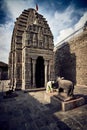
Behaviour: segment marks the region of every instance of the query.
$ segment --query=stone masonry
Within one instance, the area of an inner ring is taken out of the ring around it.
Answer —
[[[66,78],[64,79],[67,79],[72,80],[75,84],[80,85],[87,85],[87,28],[86,28],[82,30],[82,32],[75,36],[74,36],[61,45],[56,48],[55,55],[55,72],[56,76],[62,76]]]
[[[24,10],[20,16],[16,20],[12,36],[11,46],[11,50],[9,56],[9,77],[11,80],[11,86],[15,88],[16,89],[26,89],[38,87],[45,87],[48,80],[53,80],[54,73],[53,60],[53,47],[54,49],[53,40],[53,36],[51,32],[50,28],[45,18],[34,9],[27,9],[29,10]]]

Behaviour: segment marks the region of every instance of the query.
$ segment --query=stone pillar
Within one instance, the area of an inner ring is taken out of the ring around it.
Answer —
[[[14,66],[14,76],[15,74],[14,79],[14,89],[16,89],[17,81],[17,55],[16,50],[14,56],[15,57],[14,61],[15,59]]]
[[[47,78],[48,80],[47,75],[48,77],[47,73],[47,69],[49,67],[47,67],[48,65],[48,61],[43,62],[45,63],[45,88],[47,84]]]
[[[11,77],[11,88],[15,87],[14,86],[14,82],[13,84],[14,80],[13,77],[14,79],[14,72],[13,74],[14,70],[14,63],[13,58],[14,60],[13,56],[14,58],[13,53],[12,51],[12,64]]]
[[[35,81],[35,73],[36,63],[36,59],[32,59],[33,71],[33,87],[35,87],[36,86]]]
[[[50,79],[50,60],[49,62],[49,81]]]

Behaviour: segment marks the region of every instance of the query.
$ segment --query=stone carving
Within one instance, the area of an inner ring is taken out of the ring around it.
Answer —
[[[74,86],[73,82],[69,80],[65,80],[64,77],[60,78],[60,77],[57,78],[58,86],[58,91],[59,89],[58,94],[63,101],[64,99],[64,101],[72,99],[74,94],[73,92],[74,90]]]
[[[50,62],[50,59],[53,63],[53,55],[54,55],[53,48],[54,48],[53,41],[53,36],[48,24],[45,18],[34,9],[29,8],[31,9],[25,10],[23,11],[17,19],[17,20],[15,23],[14,29],[13,31],[11,45],[11,49],[9,55],[9,78],[11,81],[11,88],[12,86],[16,89],[27,89],[35,87],[45,87],[48,78],[53,80],[54,78],[54,68],[53,66],[50,70],[49,67],[50,66],[55,64],[49,62],[48,65],[44,65],[45,61],[47,60]],[[41,74],[41,75],[38,82],[38,75],[36,72],[39,70],[42,70],[38,72]],[[52,42],[48,42],[49,37],[50,38]],[[44,32],[45,28],[47,30],[45,34]],[[44,38],[46,35],[46,42],[45,42]],[[33,61],[34,59],[36,63],[34,65]],[[48,35],[48,30],[51,33],[49,34]],[[49,43],[49,46],[47,45]],[[30,59],[30,61],[27,60]],[[20,68],[20,70],[17,69]],[[17,60],[18,58],[18,62]],[[40,60],[37,60],[38,59]],[[41,69],[40,68],[41,66]]]

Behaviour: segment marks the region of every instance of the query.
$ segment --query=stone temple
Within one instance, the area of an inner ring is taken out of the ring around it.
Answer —
[[[76,85],[80,86],[84,85],[87,86],[87,22],[85,23],[83,27],[78,30],[59,43],[54,48],[53,40],[53,36],[49,26],[45,18],[34,9],[27,9],[29,10],[24,10],[20,16],[17,19],[14,26],[13,35],[12,33],[11,49],[9,55],[9,71],[10,87],[12,87],[15,89],[24,89],[22,90],[28,89],[44,87],[46,87],[46,83],[50,80],[56,80],[56,77],[59,76],[64,77],[64,78],[72,81]]]
[[[53,41],[53,36],[49,26],[45,18],[34,9],[27,9],[29,10],[24,10],[22,13],[16,20],[13,31],[11,43],[11,49],[9,55],[9,77],[11,81],[10,85],[16,89],[23,89],[23,90],[31,88],[36,88],[45,87],[46,84],[48,80],[53,80],[54,78],[54,68],[53,55],[54,57],[53,50],[54,46]]]

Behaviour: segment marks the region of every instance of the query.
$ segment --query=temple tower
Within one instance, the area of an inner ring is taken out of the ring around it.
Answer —
[[[22,13],[16,20],[12,36],[11,46],[11,50],[9,54],[9,77],[11,81],[11,86],[15,88],[16,89],[21,89],[26,90],[24,89],[34,88],[45,87],[48,80],[53,80],[54,78],[54,70],[53,55],[54,57],[53,50],[54,47],[53,42],[53,36],[49,26],[45,18],[40,14],[33,9],[27,9],[29,10],[24,10]]]

